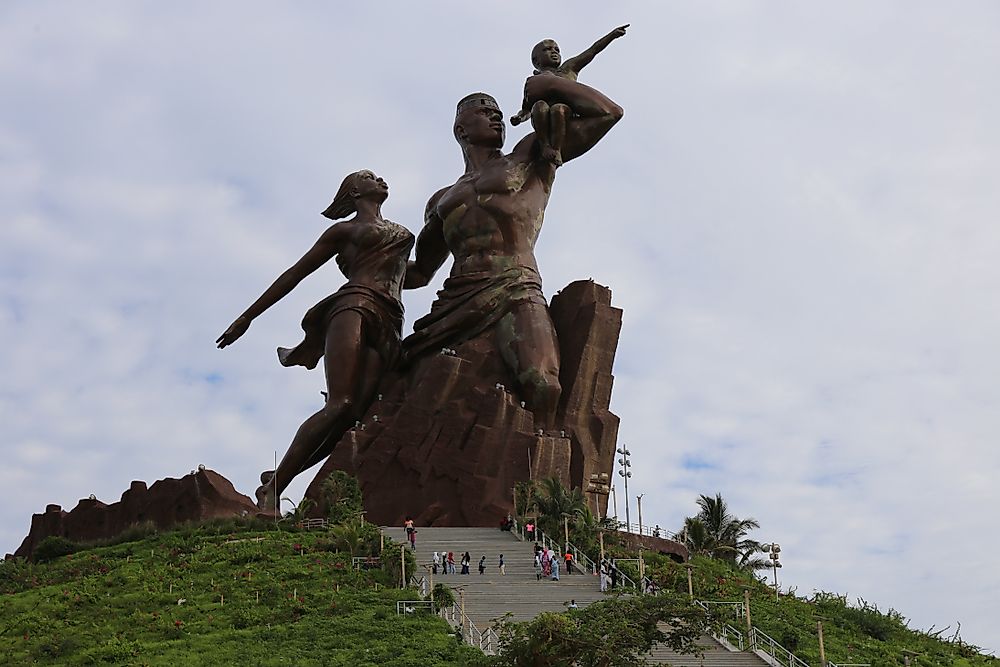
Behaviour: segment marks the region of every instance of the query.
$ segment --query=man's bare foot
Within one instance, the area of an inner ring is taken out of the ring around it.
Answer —
[[[261,486],[256,490],[255,494],[257,502],[257,507],[264,512],[277,513],[276,498],[272,488],[267,486]]]

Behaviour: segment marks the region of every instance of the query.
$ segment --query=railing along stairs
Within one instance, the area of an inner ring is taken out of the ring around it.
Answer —
[[[498,636],[493,627],[489,627],[484,631],[480,630],[468,616],[464,615],[458,605],[453,605],[439,609],[438,614],[453,626],[458,626],[460,630],[462,639],[465,643],[475,646],[488,655],[495,655],[498,647]]]

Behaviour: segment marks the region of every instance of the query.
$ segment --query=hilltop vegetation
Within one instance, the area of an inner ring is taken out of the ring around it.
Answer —
[[[338,478],[327,487],[322,508],[335,522],[328,531],[307,532],[293,526],[306,507],[302,504],[281,524],[232,519],[163,532],[140,526],[107,544],[84,546],[51,537],[38,547],[35,563],[14,559],[0,563],[0,665],[303,665],[417,667],[444,665],[567,665],[566,655],[577,655],[580,665],[631,665],[650,640],[685,642],[684,631],[657,635],[657,618],[686,618],[687,630],[701,629],[706,619],[687,603],[688,569],[665,556],[644,551],[645,574],[667,595],[654,601],[625,598],[567,614],[546,614],[530,623],[505,626],[502,657],[488,658],[460,641],[446,622],[419,610],[397,616],[397,602],[419,597],[415,589],[400,590],[400,549],[387,540],[386,558],[375,569],[352,569],[352,557],[378,554],[382,542],[377,527],[360,523],[360,494],[348,479]],[[694,596],[702,600],[740,602],[749,590],[753,624],[813,666],[820,664],[816,622],[823,621],[826,657],[840,664],[903,665],[904,652],[910,652],[913,667],[971,667],[1000,665],[958,637],[911,630],[902,614],[824,591],[807,598],[784,592],[777,601],[773,589],[757,577],[759,546],[747,536],[755,521],[728,515],[722,502],[701,503],[706,532],[687,521]],[[538,522],[555,533],[562,518],[583,507],[570,523],[570,539],[596,556],[597,534],[604,528],[609,556],[636,558],[616,540],[611,526],[596,520],[574,494],[551,484],[525,499],[544,514]],[[745,620],[733,614],[733,606],[718,606],[717,619],[745,632]],[[406,551],[407,573],[416,571],[412,555]]]
[[[233,520],[188,528],[114,545],[81,550],[43,563],[4,561],[0,567],[0,663],[12,665],[315,665],[374,666],[461,665],[480,659],[481,653],[460,643],[444,620],[420,613],[396,615],[396,601],[415,598],[415,590],[399,590],[399,558],[380,569],[353,570],[347,544],[326,533],[310,533]],[[377,531],[369,527],[367,548],[378,545]],[[347,535],[354,548],[366,548],[365,539]]]

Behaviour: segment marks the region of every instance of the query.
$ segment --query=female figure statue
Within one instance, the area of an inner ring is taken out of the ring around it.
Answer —
[[[381,206],[388,196],[388,184],[369,170],[348,174],[324,216],[334,221],[356,213],[354,218],[331,225],[308,252],[283,274],[216,340],[219,348],[232,344],[246,332],[253,320],[286,295],[307,276],[334,257],[349,282],[308,310],[302,322],[305,339],[293,349],[278,348],[279,361],[286,366],[301,365],[311,369],[324,357],[328,390],[324,407],[306,420],[299,428],[276,470],[261,474],[262,485],[256,492],[258,508],[277,512],[277,499],[294,477],[327,457],[344,433],[368,409],[384,372],[395,364],[399,353],[403,308],[400,298],[414,236],[405,228],[381,217]]]

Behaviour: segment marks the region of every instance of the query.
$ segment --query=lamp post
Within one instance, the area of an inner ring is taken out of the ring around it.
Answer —
[[[780,545],[776,543],[772,543],[768,545],[762,545],[762,549],[768,554],[772,564],[773,574],[774,578],[775,596],[777,602],[779,599],[779,589],[777,575],[777,569],[782,567],[782,565],[779,561],[779,555],[781,551]]]
[[[639,530],[639,534],[642,535],[642,523],[641,504],[641,500],[644,494],[639,494],[637,497],[638,524]]]
[[[621,468],[617,473],[624,479],[625,501],[626,523],[626,532],[630,532],[630,522],[628,496],[628,480],[632,475],[629,469],[631,466],[629,450],[624,446],[615,450],[622,456],[617,460]]]

